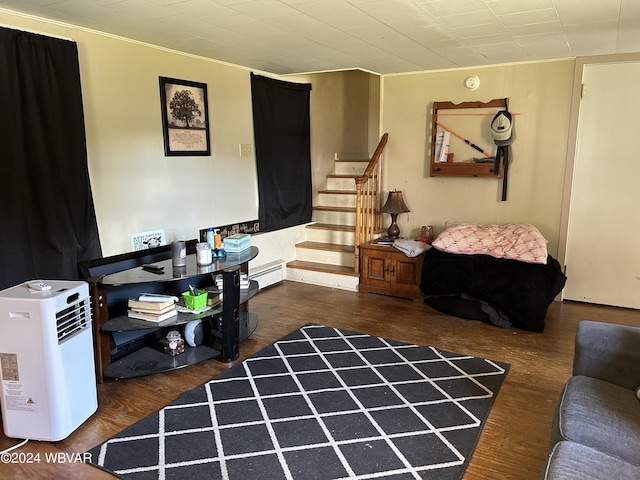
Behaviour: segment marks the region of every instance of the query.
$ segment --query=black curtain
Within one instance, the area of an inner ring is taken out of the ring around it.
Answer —
[[[312,193],[310,147],[310,118],[309,114],[311,85],[287,82],[251,74],[251,86],[253,110],[254,134],[259,194],[259,218],[260,232],[271,231],[310,222],[312,213]]]
[[[77,46],[73,42],[0,27],[0,168],[2,172],[0,176],[0,289],[33,279],[79,279],[77,262],[102,256],[89,178]]]

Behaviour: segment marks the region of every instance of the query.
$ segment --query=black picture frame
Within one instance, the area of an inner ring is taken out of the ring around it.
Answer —
[[[166,77],[159,77],[163,135],[165,156],[207,156],[211,155],[207,88],[207,84],[196,82]]]

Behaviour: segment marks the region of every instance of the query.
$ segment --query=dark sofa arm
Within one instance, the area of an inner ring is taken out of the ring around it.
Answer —
[[[640,386],[640,327],[634,327],[595,321],[581,321],[578,325],[576,334],[573,370],[574,375],[582,375],[600,379],[633,390]]]

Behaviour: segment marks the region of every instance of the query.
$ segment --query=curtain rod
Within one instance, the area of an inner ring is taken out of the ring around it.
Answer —
[[[55,38],[69,41],[73,41],[73,39],[69,37],[66,37],[49,33],[48,32],[44,32],[33,30],[27,28],[8,25],[0,23],[0,27],[23,31],[29,33],[31,33],[46,36]]]

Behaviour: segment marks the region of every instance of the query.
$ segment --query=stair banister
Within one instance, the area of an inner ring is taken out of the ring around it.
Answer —
[[[382,227],[382,215],[380,211],[382,204],[381,192],[382,180],[382,154],[388,139],[388,133],[384,133],[362,176],[355,179],[356,187],[356,215],[355,238],[355,272],[359,273],[359,244],[372,240],[374,236]]]

